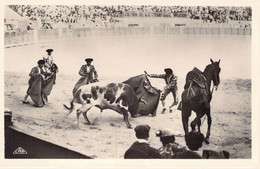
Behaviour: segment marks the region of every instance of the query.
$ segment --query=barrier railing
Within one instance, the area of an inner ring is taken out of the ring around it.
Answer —
[[[5,40],[4,43],[5,47],[19,46],[23,45],[30,44],[34,43],[34,31],[23,31],[19,32],[5,32],[5,37],[4,35]]]
[[[61,29],[41,30],[34,30],[18,32],[5,32],[5,39],[4,43],[5,47],[11,47],[24,45],[29,44],[45,42],[67,39],[85,38],[92,37],[103,37],[124,36],[128,36],[161,35],[201,35],[224,36],[251,36],[251,28],[234,27],[218,26],[220,27],[212,26],[202,26],[198,25],[194,26],[172,26],[163,25],[159,26],[135,27],[121,27],[99,28],[83,28],[69,29],[65,28]]]
[[[59,29],[54,29],[50,30],[39,30],[38,33],[38,41],[41,42],[45,42],[51,40],[55,40],[59,39]]]

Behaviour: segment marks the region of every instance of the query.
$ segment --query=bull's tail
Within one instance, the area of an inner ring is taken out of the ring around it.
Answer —
[[[67,116],[71,114],[73,111],[75,106],[74,105],[74,101],[76,97],[81,91],[81,89],[79,89],[74,96],[71,102],[70,103],[70,107],[66,106],[68,105],[63,104],[63,106],[67,109],[71,111],[67,114]]]
[[[74,105],[72,100],[70,103],[70,107],[66,106],[68,105],[63,104],[63,105],[66,109],[70,110],[74,109]]]

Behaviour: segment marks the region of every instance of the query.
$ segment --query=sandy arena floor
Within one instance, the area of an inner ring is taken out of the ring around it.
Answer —
[[[202,149],[207,148],[218,150],[226,150],[230,152],[232,158],[251,158],[251,113],[251,38],[237,38],[224,37],[220,38],[204,37],[141,37],[137,38],[104,38],[57,42],[46,44],[41,44],[5,49],[5,106],[13,111],[14,117],[14,124],[27,132],[79,151],[87,155],[103,159],[123,158],[124,153],[135,140],[134,130],[127,129],[122,116],[112,111],[107,110],[100,113],[98,108],[93,108],[89,115],[93,125],[76,124],[76,117],[74,113],[67,117],[67,111],[63,107],[64,103],[69,104],[72,97],[72,88],[79,78],[78,72],[86,57],[93,57],[95,66],[99,74],[100,81],[115,82],[123,81],[132,76],[142,74],[144,70],[150,73],[163,73],[164,67],[172,67],[178,78],[179,96],[183,90],[185,74],[195,66],[202,70],[210,63],[209,59],[217,60],[221,58],[221,83],[218,91],[214,91],[212,103],[212,127],[209,145],[204,145]],[[22,100],[27,89],[30,70],[45,53],[46,48],[54,48],[54,59],[60,69],[57,75],[57,82],[49,98],[49,104],[42,108],[34,108],[32,103],[28,105],[22,104]],[[161,103],[156,117],[146,116],[141,116],[135,119],[129,119],[133,127],[139,124],[147,124],[151,126],[150,137],[151,146],[158,148],[162,145],[155,135],[156,129],[171,128],[176,132],[176,141],[184,145],[183,132],[181,121],[181,112],[175,109],[172,113],[161,114]],[[158,79],[151,79],[152,85],[162,89],[165,81]],[[206,118],[201,132],[206,133],[206,123]],[[167,99],[167,106],[172,101],[171,95]],[[80,117],[81,123],[84,117]],[[195,118],[193,114],[190,119]]]

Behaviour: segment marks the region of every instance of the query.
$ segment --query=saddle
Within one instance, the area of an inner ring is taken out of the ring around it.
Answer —
[[[184,87],[184,89],[187,89],[192,81],[194,83],[198,86],[203,89],[209,90],[208,89],[208,85],[207,87],[206,79],[202,72],[198,69],[195,66],[194,69],[192,71],[188,72],[187,76],[186,77],[186,83]]]

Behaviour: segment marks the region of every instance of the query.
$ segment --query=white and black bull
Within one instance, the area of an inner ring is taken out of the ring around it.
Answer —
[[[124,116],[124,120],[128,128],[131,128],[131,124],[129,123],[128,116],[128,112],[130,112],[132,118],[136,118],[139,104],[140,100],[145,103],[142,99],[138,99],[133,89],[129,85],[121,83],[110,83],[106,85],[99,85],[99,83],[95,83],[91,84],[85,85],[79,88],[74,96],[73,100],[70,103],[71,107],[63,106],[71,112],[68,115],[74,110],[74,103],[82,104],[82,106],[76,110],[77,114],[77,121],[79,124],[79,118],[80,114],[83,114],[86,123],[89,124],[91,123],[87,116],[87,112],[94,106],[98,108],[102,111],[105,109],[110,109],[115,111]]]

